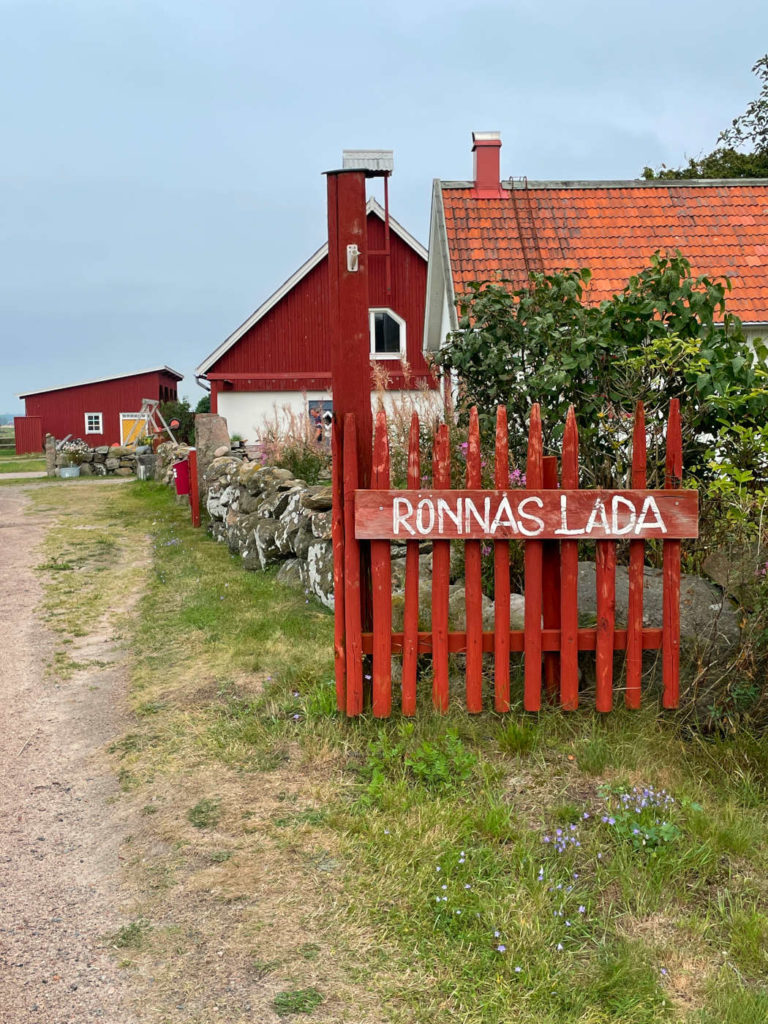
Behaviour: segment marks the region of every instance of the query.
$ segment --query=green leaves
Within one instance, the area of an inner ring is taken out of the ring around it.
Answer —
[[[688,261],[678,252],[652,254],[647,265],[621,291],[597,307],[584,304],[584,289],[592,274],[587,270],[567,270],[552,275],[532,274],[527,288],[512,290],[507,283],[474,283],[459,301],[460,330],[450,338],[436,361],[446,370],[454,372],[460,383],[462,409],[478,405],[482,429],[492,432],[497,404],[508,405],[511,453],[518,465],[524,464],[529,410],[532,403],[541,403],[546,445],[558,445],[569,403],[576,407],[585,482],[609,485],[616,463],[627,464],[632,412],[637,399],[645,401],[651,437],[650,483],[660,482],[663,428],[670,398],[682,399],[685,467],[706,476],[710,471],[701,437],[718,435],[722,420],[755,425],[768,418],[768,394],[765,370],[760,361],[767,351],[761,341],[753,349],[744,339],[739,319],[725,312],[725,298],[731,282],[693,276]]]

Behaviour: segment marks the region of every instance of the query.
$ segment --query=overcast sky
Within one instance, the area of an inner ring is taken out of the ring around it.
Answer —
[[[237,0],[0,0],[0,109],[2,116],[0,182],[0,412],[23,412],[17,392],[166,364],[186,374],[180,392],[198,401],[193,369],[325,240],[325,181],[321,172],[339,166],[342,148],[393,148],[392,213],[418,238],[427,243],[431,179],[471,177],[471,130],[502,131],[502,173],[541,178],[637,178],[644,165],[676,164],[713,149],[718,134],[760,91],[750,67],[768,48],[767,0],[623,3],[619,0],[487,0],[283,0],[277,3]]]

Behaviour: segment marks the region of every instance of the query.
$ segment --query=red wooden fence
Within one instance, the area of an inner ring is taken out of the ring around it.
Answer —
[[[524,653],[523,702],[526,711],[540,710],[543,696],[571,711],[579,705],[578,651],[595,651],[596,709],[607,713],[614,705],[614,651],[626,651],[626,706],[640,706],[643,650],[662,650],[663,707],[676,708],[679,694],[680,594],[680,540],[698,536],[698,492],[681,488],[682,450],[679,403],[674,399],[668,416],[665,489],[646,490],[646,432],[643,405],[636,406],[630,490],[581,490],[578,484],[578,433],[573,408],[569,411],[564,432],[559,482],[556,457],[544,457],[539,405],[531,408],[525,489],[510,488],[506,409],[497,409],[494,490],[482,490],[479,423],[475,409],[471,411],[466,459],[466,489],[451,488],[449,427],[439,425],[433,443],[432,489],[420,489],[419,420],[415,413],[410,428],[406,489],[391,489],[387,421],[383,411],[376,416],[370,489],[357,489],[357,428],[353,412],[333,425],[333,514],[336,682],[338,707],[353,717],[364,710],[364,677],[370,676],[374,717],[389,717],[392,705],[392,656],[402,655],[401,707],[404,715],[415,714],[419,655],[431,655],[433,704],[443,712],[449,703],[449,653],[465,653],[465,698],[468,712],[479,713],[484,707],[483,654],[494,654],[493,707],[503,713],[511,706],[510,653]],[[643,627],[643,571],[645,540],[663,540],[663,627]],[[578,626],[578,540],[595,541],[597,621],[593,628]],[[449,628],[450,545],[458,539],[465,544],[466,629],[456,632]],[[510,543],[524,544],[525,614],[523,631],[510,629]],[[391,540],[406,541],[403,631],[392,631]],[[626,627],[617,628],[615,618],[616,544],[629,540],[629,603]],[[419,631],[419,543],[432,542],[431,631]],[[493,543],[495,617],[493,632],[482,631],[482,543]],[[363,546],[370,542],[372,610],[361,606],[361,577],[368,563]]]

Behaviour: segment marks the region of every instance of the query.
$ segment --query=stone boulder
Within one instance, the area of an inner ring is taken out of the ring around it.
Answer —
[[[309,546],[307,557],[307,577],[309,589],[327,608],[334,609],[334,603],[333,549],[331,543],[326,541],[316,541]]]
[[[709,647],[725,649],[738,645],[740,638],[739,613],[719,587],[696,575],[681,574],[681,642],[690,650]],[[663,587],[662,570],[645,566],[644,571],[643,598],[643,625],[649,628],[662,627]],[[597,612],[595,574],[595,565],[591,562],[579,562],[578,598],[580,623],[584,625],[594,624]],[[616,572],[616,624],[622,626],[626,625],[628,604],[628,570],[626,566],[618,566]]]

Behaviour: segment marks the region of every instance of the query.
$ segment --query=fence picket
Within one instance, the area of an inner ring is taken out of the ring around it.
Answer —
[[[524,674],[524,708],[529,711],[539,711],[541,706],[542,648],[542,541],[526,540],[525,545],[525,639]],[[541,489],[543,484],[543,450],[540,409],[537,402],[531,408],[526,472],[528,489]]]
[[[677,708],[679,701],[680,598],[681,546],[680,540],[664,540],[663,545],[663,642],[662,652],[663,708]],[[682,477],[682,439],[679,400],[671,399],[667,427],[665,488],[679,488]]]
[[[560,547],[561,569],[561,652],[560,656],[561,688],[561,705],[566,710],[575,710],[578,706],[578,540],[563,540]],[[573,405],[568,410],[563,440],[561,479],[563,489],[577,489],[579,484],[578,461],[578,432]]]
[[[559,628],[561,619],[560,613],[561,597],[560,566],[560,542],[555,540],[543,541],[542,570],[543,585],[542,606],[544,628]],[[560,658],[556,652],[544,653],[544,686],[549,702],[554,703],[558,696],[560,676]],[[555,490],[558,486],[558,474],[557,457],[547,455],[543,460],[543,488]]]
[[[344,711],[346,702],[345,604],[344,569],[344,495],[342,445],[342,428],[337,417],[333,417],[331,437],[332,461],[332,518],[331,523],[333,558],[334,594],[334,654],[337,707],[339,711]]]
[[[354,716],[363,712],[363,666],[360,567],[360,545],[355,536],[354,527],[354,493],[358,484],[357,427],[355,413],[346,413],[344,424],[343,462],[344,478],[344,533],[345,537],[344,552],[345,580],[344,597],[347,677],[346,686],[346,699],[347,715]]]
[[[450,562],[450,541],[434,540],[433,545],[432,598],[433,674],[433,704],[441,712],[447,711],[449,700],[449,672],[448,649]],[[447,424],[441,424],[437,429],[434,445],[433,472],[433,484],[435,488],[450,488],[450,442]]]
[[[629,543],[629,588],[628,599],[625,703],[628,708],[638,709],[641,705],[643,604],[645,541],[632,539]],[[647,480],[646,464],[647,460],[645,415],[643,403],[638,401],[635,412],[633,434],[631,485],[633,489],[645,489]]]
[[[494,707],[497,712],[507,712],[510,707],[510,561],[509,541],[494,541]],[[494,482],[497,489],[501,490],[509,488],[509,466],[507,412],[505,407],[499,406],[497,410],[496,426]]]
[[[405,716],[415,715],[418,659],[419,580],[419,542],[410,540],[406,543],[406,567],[404,597],[404,626],[402,682],[402,711]],[[407,481],[408,488],[415,490],[421,486],[419,439],[419,422],[418,413],[414,412],[411,419],[409,438]]]
[[[596,541],[596,587],[597,609],[596,664],[596,707],[599,712],[606,712],[612,710],[613,698],[613,663],[615,620],[615,592],[616,546],[615,541]]]
[[[389,540],[371,540],[371,565],[373,620],[372,707],[374,717],[389,717],[391,710],[391,644],[392,622],[391,589],[391,552]],[[373,450],[372,485],[374,489],[388,490],[390,485],[390,463],[386,414],[381,409],[376,416]]]
[[[467,541],[465,545],[465,603],[467,643],[466,660],[466,696],[468,713],[482,712],[482,543],[478,541]],[[482,486],[479,426],[477,408],[472,407],[470,414],[467,455],[466,481],[468,489],[478,489]]]

